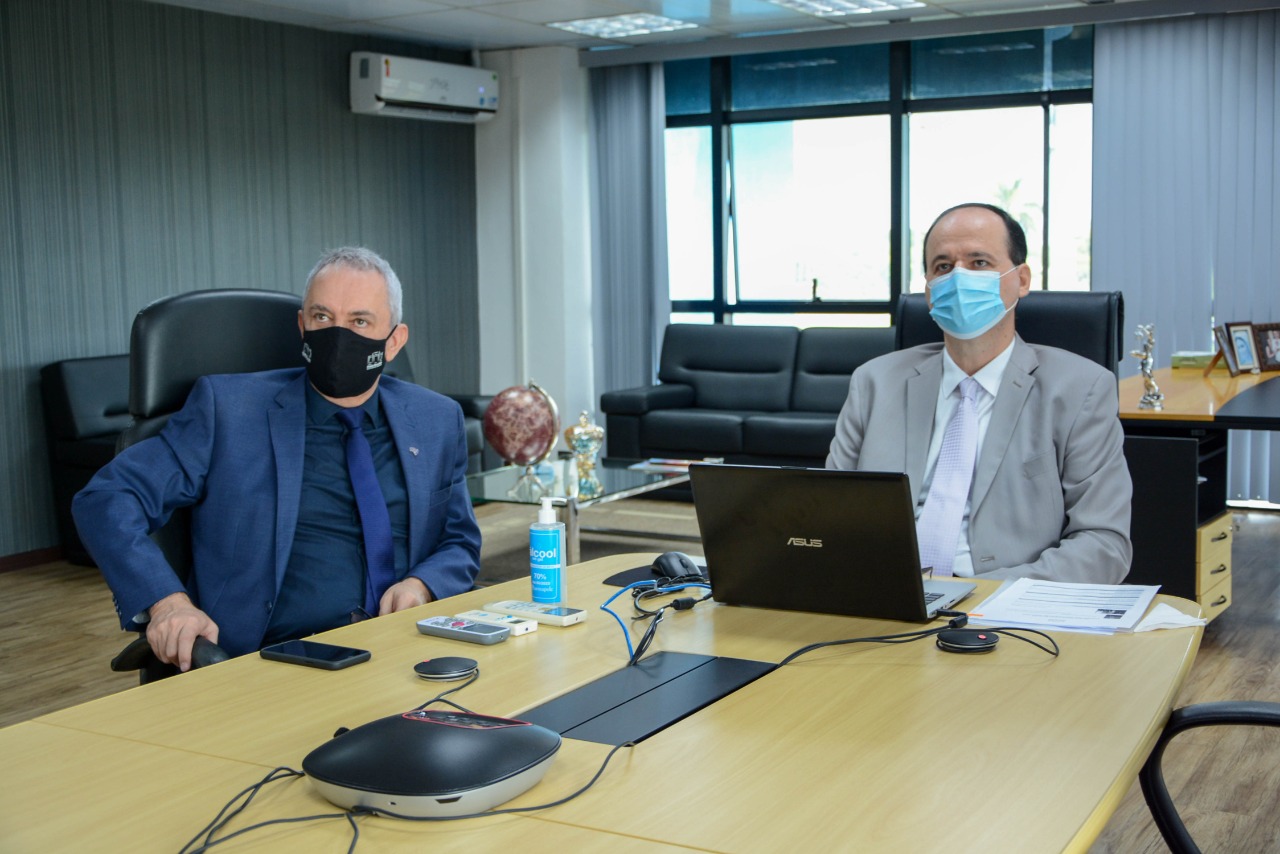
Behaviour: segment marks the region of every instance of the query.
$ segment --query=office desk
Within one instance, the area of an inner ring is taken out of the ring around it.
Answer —
[[[1128,580],[1133,583],[1161,584],[1164,592],[1198,601],[1210,620],[1225,610],[1231,602],[1231,543],[1234,531],[1227,508],[1227,433],[1229,429],[1280,429],[1280,384],[1277,373],[1245,374],[1233,378],[1225,371],[1213,371],[1206,377],[1200,369],[1157,369],[1154,379],[1166,398],[1162,410],[1141,409],[1138,404],[1144,390],[1141,376],[1130,377],[1119,383],[1120,416],[1126,435],[1125,451],[1134,485],[1132,528],[1134,559]]]
[[[1206,377],[1200,369],[1179,369],[1164,368],[1154,371],[1154,378],[1165,399],[1162,410],[1141,409],[1138,404],[1144,392],[1143,378],[1139,375],[1127,378],[1119,382],[1119,406],[1121,419],[1128,425],[1144,424],[1148,427],[1238,429],[1280,429],[1280,383],[1271,383],[1280,373],[1241,374],[1233,379],[1226,370],[1214,370]]]
[[[1057,659],[1008,638],[990,655],[946,655],[927,641],[894,646],[858,645],[813,652],[620,754],[593,789],[569,804],[544,812],[429,825],[366,817],[360,819],[362,850],[494,850],[507,841],[531,852],[577,846],[600,849],[771,851],[799,845],[859,851],[1085,851],[1133,780],[1154,741],[1198,648],[1200,631],[1184,629],[1127,636],[1057,635],[1064,654]],[[594,608],[613,590],[598,583],[610,573],[651,560],[650,555],[609,557],[570,568],[569,602],[592,610],[586,624],[564,629],[547,628],[488,648],[419,635],[413,621],[527,594],[527,583],[518,581],[327,633],[321,639],[372,649],[372,661],[334,673],[245,657],[62,711],[0,731],[6,770],[0,777],[0,850],[65,850],[89,840],[106,850],[178,850],[232,795],[278,765],[295,766],[340,726],[352,726],[412,708],[444,688],[415,677],[411,666],[424,657],[465,654],[480,661],[482,678],[453,699],[481,713],[518,716],[520,712],[623,666],[627,654],[616,623]],[[907,624],[719,606],[709,602],[665,619],[655,647],[775,661],[808,642],[913,629]],[[572,792],[591,777],[609,748],[567,739],[545,779],[510,805],[540,804]],[[226,845],[226,850],[343,850],[350,833],[344,820],[261,830]],[[233,827],[273,817],[334,812],[303,779],[271,785]],[[1191,602],[1166,600],[1191,612]]]

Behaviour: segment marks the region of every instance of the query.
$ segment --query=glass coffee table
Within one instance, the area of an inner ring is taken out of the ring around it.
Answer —
[[[579,512],[582,508],[645,494],[663,488],[688,482],[688,471],[644,471],[627,468],[632,461],[605,460],[597,464],[596,474],[603,487],[601,495],[590,498],[580,498],[577,493],[576,469],[571,458],[549,461],[553,478],[548,484],[545,480],[546,492],[557,509],[558,520],[565,524],[566,565],[579,563],[580,553],[580,532],[606,533],[645,538],[699,542],[699,537],[608,528],[580,527]],[[512,494],[517,482],[525,472],[524,467],[512,465],[466,476],[472,501],[478,501],[537,505],[539,500]]]

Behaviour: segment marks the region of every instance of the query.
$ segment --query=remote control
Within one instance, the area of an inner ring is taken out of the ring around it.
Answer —
[[[511,636],[515,637],[535,631],[539,625],[535,620],[483,610],[470,610],[456,615],[459,619],[465,619],[480,623],[485,623],[510,628]]]
[[[498,602],[485,604],[485,610],[506,614],[532,620],[544,624],[563,627],[582,622],[587,614],[582,610],[554,604],[545,604],[516,600],[505,600]]]
[[[454,616],[455,617],[433,617],[417,621],[418,630],[424,634],[482,644],[493,644],[507,639],[510,633],[510,628],[484,623],[480,623]]]

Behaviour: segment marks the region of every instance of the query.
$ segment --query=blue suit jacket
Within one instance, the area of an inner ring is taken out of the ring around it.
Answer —
[[[250,374],[208,376],[198,380],[182,410],[173,416],[160,435],[128,448],[102,469],[76,497],[72,508],[81,535],[112,590],[123,627],[132,628],[132,618],[166,596],[185,589],[220,628],[219,645],[236,655],[259,648],[288,563],[298,518],[305,439],[305,371],[298,368]],[[409,501],[409,574],[421,579],[437,599],[470,590],[479,565],[480,536],[465,481],[467,454],[461,409],[454,401],[424,388],[383,376],[378,392],[402,464]],[[192,505],[193,570],[185,588],[148,534],[165,523],[175,508]]]

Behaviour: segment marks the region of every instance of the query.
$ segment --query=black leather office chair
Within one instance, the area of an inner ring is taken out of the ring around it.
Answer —
[[[1200,848],[1195,844],[1171,799],[1162,774],[1162,761],[1165,749],[1172,739],[1186,730],[1208,726],[1238,725],[1280,727],[1280,703],[1239,701],[1194,704],[1174,711],[1140,773],[1139,778],[1144,797],[1156,825],[1173,854],[1200,854]]]
[[[1124,306],[1121,292],[1071,292],[1033,291],[1019,302],[1015,310],[1015,324],[1018,334],[1029,343],[1052,346],[1073,352],[1097,362],[1118,374],[1120,362],[1124,355],[1123,342]],[[943,340],[942,331],[929,315],[926,297],[923,293],[902,295],[897,305],[895,350]]]
[[[197,379],[210,374],[246,372],[303,366],[297,321],[300,299],[296,295],[266,290],[226,289],[199,291],[162,298],[143,308],[135,318],[131,332],[129,409],[133,419],[117,440],[117,452],[156,434],[183,405]],[[190,510],[180,508],[152,537],[181,579],[191,571]],[[138,670],[143,683],[175,674],[178,668],[161,663],[153,654],[143,634],[110,663],[114,671]],[[194,667],[226,659],[226,653],[213,644],[201,643],[194,652]]]

